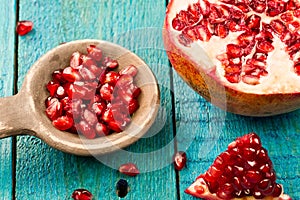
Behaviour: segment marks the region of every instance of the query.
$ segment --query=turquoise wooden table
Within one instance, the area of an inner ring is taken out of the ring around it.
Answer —
[[[0,141],[0,199],[39,200],[62,199],[69,199],[73,190],[77,188],[85,188],[92,192],[96,199],[118,199],[115,193],[115,183],[121,178],[127,179],[131,189],[125,199],[137,200],[142,199],[156,200],[175,199],[189,200],[194,198],[184,193],[184,189],[190,184],[198,174],[203,173],[213,161],[215,157],[225,149],[228,143],[237,137],[252,131],[257,132],[268,150],[278,177],[278,182],[284,185],[286,193],[290,194],[295,200],[300,200],[300,127],[299,123],[300,115],[300,110],[279,116],[263,118],[244,117],[224,112],[209,104],[186,85],[172,69],[169,63],[163,47],[161,34],[167,1],[163,0],[54,0],[50,1],[42,0],[0,0],[0,10],[1,14],[0,23],[0,97],[9,96],[18,91],[29,68],[44,53],[63,42],[86,38],[101,39],[117,43],[133,51],[145,60],[152,69],[158,80],[161,91],[161,107],[155,126],[146,137],[125,149],[127,153],[131,153],[133,162],[138,157],[144,158],[137,161],[142,173],[136,177],[128,177],[117,172],[114,166],[114,161],[107,158],[80,157],[63,153],[50,147],[37,138],[29,136],[19,136],[12,138],[7,138]],[[179,172],[175,171],[169,160],[175,150],[183,150],[187,152],[188,160],[186,168]],[[27,35],[20,37],[15,34],[15,25],[18,20],[30,20],[34,22],[34,30]],[[22,113],[22,108],[14,107],[18,109]]]

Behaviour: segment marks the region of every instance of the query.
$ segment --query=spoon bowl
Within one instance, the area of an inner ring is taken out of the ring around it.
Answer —
[[[0,138],[23,134],[32,135],[38,137],[52,147],[67,153],[84,156],[99,155],[109,153],[125,147],[135,142],[144,135],[153,123],[157,115],[160,101],[160,96],[157,81],[151,70],[142,59],[125,48],[109,42],[100,40],[79,40],[66,43],[56,47],[48,52],[37,61],[30,69],[26,76],[21,89],[15,96],[0,98]],[[70,58],[73,52],[78,51],[85,54],[87,45],[97,45],[103,52],[104,56],[108,56],[119,61],[119,66],[117,71],[126,66],[132,64],[136,66],[138,70],[135,80],[136,85],[141,88],[141,94],[138,99],[140,106],[138,110],[133,114],[131,123],[126,127],[124,131],[106,136],[93,139],[87,139],[81,135],[58,130],[52,124],[45,113],[45,100],[49,95],[45,85],[52,79],[51,75],[54,70],[64,68],[69,65]]]

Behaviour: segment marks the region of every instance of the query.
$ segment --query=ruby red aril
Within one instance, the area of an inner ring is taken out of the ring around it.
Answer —
[[[93,197],[92,193],[85,189],[78,189],[74,190],[71,196],[73,199],[74,200],[92,200],[93,198]]]
[[[119,168],[119,172],[125,174],[129,176],[137,176],[140,172],[137,166],[133,163],[124,163],[126,164],[122,164]]]
[[[173,161],[175,169],[179,171],[183,169],[185,166],[187,161],[187,157],[185,152],[181,151],[177,152],[173,155]]]
[[[73,118],[69,116],[63,116],[59,117],[56,119],[52,121],[53,126],[60,130],[62,130],[62,131],[70,129],[73,125],[74,121],[73,123]]]
[[[96,61],[100,61],[102,58],[102,50],[96,47],[96,45],[89,45],[87,48],[88,55],[91,57]]]
[[[52,121],[56,119],[61,116],[62,116],[62,112],[63,110],[61,102],[59,102],[59,100],[55,98],[55,100],[54,98],[46,109],[46,114],[51,121],[52,119]]]
[[[74,52],[71,56],[70,63],[70,67],[74,68],[72,69],[77,69],[81,68],[82,63],[81,54],[78,52]]]
[[[118,60],[115,60],[109,57],[105,57],[102,62],[102,64],[103,66],[108,68],[111,69],[116,69],[119,65],[117,61]]]
[[[266,149],[262,147],[261,141],[259,137],[256,133],[250,133],[236,139],[236,140],[229,144],[227,150],[219,155],[205,173],[198,176],[193,184],[185,190],[186,193],[194,196],[208,200],[212,199],[217,200],[244,199],[270,199],[283,200],[283,189],[281,185],[276,182],[276,177],[272,162],[269,157]]]
[[[77,51],[71,54],[69,64],[66,68],[55,70],[52,74],[52,79],[45,85],[50,95],[45,101],[46,110],[46,114],[52,122],[53,126],[60,130],[74,133],[78,133],[89,139],[109,135],[115,132],[122,132],[131,121],[131,117],[139,107],[139,103],[138,98],[141,93],[141,89],[135,85],[134,78],[138,72],[137,68],[133,65],[124,66],[119,72],[113,71],[119,66],[118,61],[104,55],[101,49],[94,45],[87,46],[87,55]]]
[[[121,69],[119,73],[121,75],[122,75],[126,74],[132,76],[130,77],[134,77],[137,73],[138,72],[136,67],[133,65],[128,65],[128,66]]]
[[[196,91],[206,99],[227,111],[250,116],[262,116],[273,115],[287,112],[300,108],[300,72],[299,68],[300,56],[300,17],[300,4],[299,0],[199,0],[186,1],[182,0],[171,0],[168,6],[164,26],[163,37],[168,56],[173,67],[186,82]],[[296,97],[290,99],[291,94]],[[219,98],[223,95],[226,99]],[[212,97],[214,93],[216,98]]]
[[[32,32],[33,27],[33,23],[32,21],[25,20],[17,22],[16,32],[21,36],[28,34],[31,30]]]
[[[60,85],[60,83],[56,81],[49,81],[47,85],[46,85],[48,92],[49,90],[50,96],[54,96],[55,95],[57,90]]]

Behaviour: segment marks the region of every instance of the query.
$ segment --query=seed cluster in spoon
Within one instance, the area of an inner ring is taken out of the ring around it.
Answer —
[[[133,65],[126,66],[117,72],[119,65],[118,61],[108,57],[104,56],[102,50],[94,45],[87,46],[87,54],[76,52],[73,53],[70,60],[69,66],[63,69],[58,69],[52,73],[52,80],[47,83],[46,87],[50,94],[45,102],[46,106],[46,114],[52,122],[53,126],[60,130],[75,133],[79,133],[87,138],[92,139],[101,136],[105,136],[115,132],[120,132],[124,130],[127,125],[131,122],[131,117],[139,107],[139,103],[138,98],[142,90],[135,84],[134,79],[139,70]]]

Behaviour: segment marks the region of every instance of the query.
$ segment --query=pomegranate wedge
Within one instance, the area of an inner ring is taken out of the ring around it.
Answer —
[[[186,193],[196,197],[202,198],[206,200],[228,200],[232,199],[237,200],[252,200],[256,199],[273,200],[292,200],[288,195],[284,195],[282,186],[276,182],[276,175],[266,149],[262,147],[260,139],[258,135],[254,133],[250,133],[238,138],[228,146],[227,150],[221,153],[205,173],[198,176],[193,184],[185,190]]]
[[[300,23],[299,13],[300,5],[299,0],[260,0],[254,1],[242,0],[238,1],[228,0],[171,0],[168,6],[164,26],[163,37],[166,50],[171,63],[180,76],[196,91],[207,100],[227,111],[243,115],[254,116],[266,116],[284,113],[298,109],[300,105]]]

